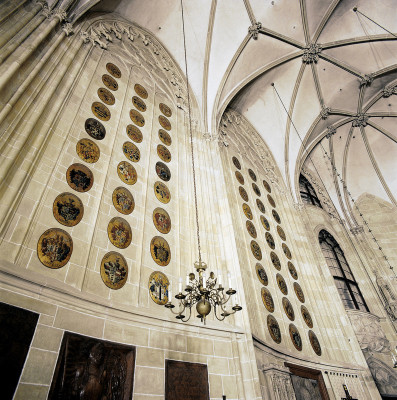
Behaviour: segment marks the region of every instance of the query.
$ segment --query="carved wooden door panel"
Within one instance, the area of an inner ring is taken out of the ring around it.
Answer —
[[[165,394],[165,400],[209,400],[208,374],[207,365],[170,360],[166,360]]]
[[[53,400],[130,400],[132,396],[135,358],[135,347],[96,339],[68,332],[65,332],[48,399]]]

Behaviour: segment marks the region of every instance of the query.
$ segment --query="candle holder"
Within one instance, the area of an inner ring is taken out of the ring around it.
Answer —
[[[230,287],[226,292],[221,282],[221,276],[217,279],[212,271],[207,280],[205,272],[207,268],[207,264],[203,262],[195,262],[195,267],[197,272],[197,276],[193,273],[188,274],[186,278],[186,286],[182,291],[182,278],[179,279],[179,289],[175,297],[178,301],[178,311],[172,309],[176,307],[172,302],[172,295],[169,296],[169,302],[165,304],[165,307],[170,309],[176,316],[176,318],[184,322],[188,321],[192,314],[192,308],[196,305],[197,316],[205,325],[207,315],[209,315],[213,308],[215,316],[218,320],[222,321],[227,317],[243,309],[237,302],[228,312],[225,308],[231,297],[238,292]],[[229,280],[229,286],[231,286],[230,278]],[[187,316],[184,314],[186,312]]]

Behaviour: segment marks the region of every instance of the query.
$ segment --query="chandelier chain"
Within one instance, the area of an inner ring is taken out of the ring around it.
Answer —
[[[192,130],[191,121],[191,110],[190,97],[189,82],[187,62],[186,42],[185,33],[185,26],[184,15],[183,0],[180,1],[181,5],[182,25],[184,52],[185,70],[187,85],[187,91],[188,113],[188,117],[189,131],[191,150],[192,167],[193,175],[194,200],[195,204],[195,215],[197,231],[198,250],[199,264],[201,266],[201,252],[200,235],[199,228],[198,207],[197,196],[196,179],[196,175],[194,159],[194,151]]]

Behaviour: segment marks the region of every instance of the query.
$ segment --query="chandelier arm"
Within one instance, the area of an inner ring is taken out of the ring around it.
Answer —
[[[181,321],[186,322],[189,320],[190,320],[191,316],[191,307],[189,307],[189,314],[188,318],[184,319],[181,319]]]
[[[227,317],[225,316],[224,316],[221,318],[218,317],[217,313],[217,309],[218,308],[214,307],[214,312],[215,316],[217,319],[217,320],[222,321]]]

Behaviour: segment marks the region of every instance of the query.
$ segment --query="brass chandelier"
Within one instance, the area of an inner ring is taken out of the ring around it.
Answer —
[[[191,124],[191,111],[188,74],[187,65],[186,44],[183,5],[183,0],[181,0],[181,11],[184,49],[185,69],[187,85],[188,114],[192,164],[195,207],[195,213],[197,230],[198,250],[199,260],[194,263],[195,268],[197,272],[197,276],[193,273],[189,273],[186,277],[186,285],[183,291],[182,285],[183,281],[181,277],[179,279],[178,293],[174,296],[178,301],[178,310],[172,310],[176,307],[172,302],[172,292],[169,288],[168,297],[169,301],[164,306],[169,309],[175,314],[177,319],[187,323],[192,314],[192,308],[196,305],[197,316],[205,324],[206,318],[213,308],[215,316],[220,321],[242,309],[236,300],[235,304],[228,312],[226,309],[226,304],[237,291],[231,287],[230,273],[228,276],[228,281],[229,289],[225,291],[225,289],[222,285],[222,276],[219,271],[217,279],[212,271],[209,273],[208,280],[206,274],[207,264],[202,261],[201,254],[197,198],[193,140]]]

